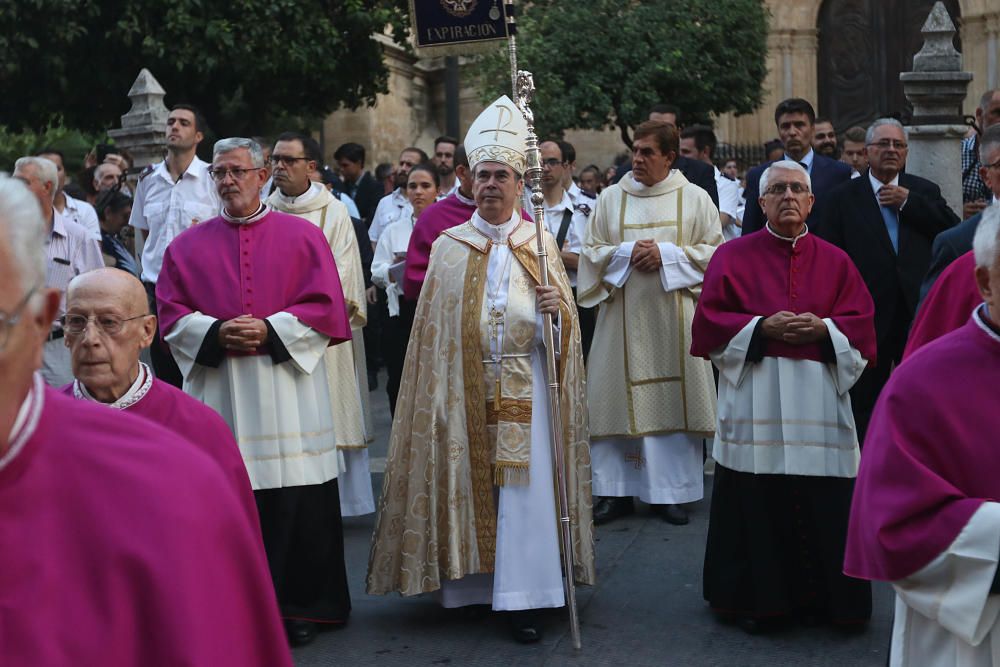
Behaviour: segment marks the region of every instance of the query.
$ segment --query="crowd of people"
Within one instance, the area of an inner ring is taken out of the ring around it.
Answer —
[[[997,413],[988,397],[1000,353],[1000,89],[980,98],[974,133],[961,143],[962,172],[939,177],[962,182],[963,210],[949,208],[936,181],[907,173],[908,129],[891,117],[839,131],[804,99],[786,98],[773,111],[778,139],[759,166],[716,160],[717,138],[708,125],[683,126],[676,108],[659,104],[633,132],[630,161],[609,168],[577,167],[574,146],[557,137],[541,137],[538,192],[526,186],[528,123],[506,95],[484,109],[463,138],[439,136],[430,155],[414,145],[401,149],[397,164],[367,171],[365,147],[345,142],[326,166],[320,145],[307,133],[219,140],[208,163],[197,156],[207,122],[193,105],[175,104],[167,119],[165,157],[129,180],[129,157],[106,145],[95,151],[82,183],[67,182],[64,154],[48,146],[15,161],[12,178],[0,177],[0,560],[0,656],[5,664],[292,664],[288,649],[347,623],[351,612],[342,517],[377,513],[365,585],[371,594],[433,595],[445,607],[482,605],[508,616],[513,639],[530,644],[543,637],[539,609],[564,606],[566,578],[588,586],[598,579],[594,532],[648,504],[649,515],[683,527],[691,504],[703,499],[706,456],[715,466],[702,590],[711,612],[753,633],[806,621],[861,632],[873,613],[870,580],[891,581],[897,593],[891,665],[1000,665],[1000,508],[988,433]],[[393,421],[381,495],[373,493],[368,448],[375,436],[370,399],[383,366]],[[564,457],[553,460],[551,431],[560,431]],[[570,518],[569,545],[560,542],[561,510]],[[554,340],[555,378],[547,364],[545,338]],[[572,568],[564,568],[559,551],[572,545]],[[565,483],[566,507],[558,504],[557,480]]]

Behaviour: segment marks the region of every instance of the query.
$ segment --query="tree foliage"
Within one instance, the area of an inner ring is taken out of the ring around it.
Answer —
[[[761,103],[769,16],[761,0],[671,0],[667,1],[617,0],[589,0],[584,6],[577,0],[534,0],[526,5],[518,22],[518,67],[533,72],[537,92],[532,106],[540,136],[560,135],[564,129],[603,129],[618,127],[626,145],[631,145],[630,130],[645,119],[650,107],[658,103],[669,103],[679,107],[685,116],[704,117],[711,113],[750,113]],[[495,99],[498,91],[510,91],[510,71],[506,51],[485,58],[481,87],[484,98]]]
[[[100,0],[18,0],[0,3],[0,88],[0,124],[14,128],[41,129],[57,114],[70,126],[92,131],[118,126],[119,116],[130,109],[126,93],[142,67],[148,68],[167,91],[167,104],[185,101],[200,106],[218,134],[246,134],[267,131],[275,118],[323,116],[343,105],[351,108],[374,103],[376,95],[387,91],[387,73],[376,36],[388,28],[401,44],[406,32],[406,0]]]

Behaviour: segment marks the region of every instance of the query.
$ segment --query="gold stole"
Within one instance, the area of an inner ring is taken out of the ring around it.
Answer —
[[[480,331],[485,387],[487,435],[494,449],[494,483],[498,486],[511,485],[528,485],[529,479],[531,418],[532,414],[532,367],[531,354],[535,347],[536,329],[536,300],[533,280],[521,264],[511,259],[507,298],[503,314],[503,335],[498,341],[502,346],[497,355],[493,348],[491,318],[489,300],[484,298],[480,314]]]

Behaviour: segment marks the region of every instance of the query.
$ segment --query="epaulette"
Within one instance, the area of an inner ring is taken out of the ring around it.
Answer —
[[[156,164],[150,164],[145,167],[140,173],[138,177],[138,181],[140,182],[146,177],[151,174],[155,170]]]

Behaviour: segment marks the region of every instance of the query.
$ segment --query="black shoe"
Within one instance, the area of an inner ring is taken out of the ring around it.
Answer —
[[[316,638],[317,632],[317,626],[315,622],[291,619],[287,619],[284,623],[289,642],[292,647],[301,647],[309,644]]]
[[[599,498],[593,509],[593,520],[595,525],[603,525],[615,519],[635,513],[633,497],[626,497],[622,498],[614,497],[599,497]]]
[[[652,505],[653,512],[663,520],[674,525],[685,525],[689,523],[689,516],[686,510],[679,505],[673,504],[659,504],[657,505]]]
[[[514,640],[520,643],[527,644],[538,642],[542,639],[542,632],[539,626],[537,614],[532,610],[510,612],[510,624],[512,636]]]

